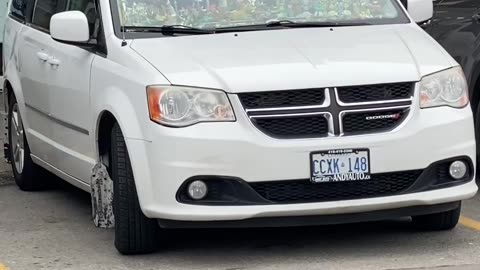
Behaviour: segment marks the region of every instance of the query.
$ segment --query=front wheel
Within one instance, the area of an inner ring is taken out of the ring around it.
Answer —
[[[115,222],[115,245],[118,251],[123,254],[137,254],[154,252],[157,246],[159,227],[155,220],[147,218],[143,213],[140,207],[130,160],[123,135],[118,125],[116,123],[111,134],[111,173],[114,184],[113,207]]]
[[[433,231],[446,230],[450,230],[456,227],[459,221],[461,210],[461,203],[457,208],[448,211],[437,213],[412,217],[413,224],[420,229]]]

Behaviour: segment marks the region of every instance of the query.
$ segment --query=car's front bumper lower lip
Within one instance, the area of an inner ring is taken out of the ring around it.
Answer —
[[[297,216],[265,217],[260,217],[237,220],[215,221],[185,221],[162,219],[157,220],[161,228],[221,228],[262,227],[279,227],[302,226],[327,225],[357,222],[361,222],[374,221],[397,218],[438,213],[455,209],[461,205],[459,201],[440,204],[420,206],[414,206],[365,212],[341,214]]]
[[[158,218],[174,220],[193,221],[205,221],[238,220],[263,217],[299,216],[322,215],[330,215],[356,213],[401,208],[413,206],[423,206],[432,205],[464,200],[473,197],[477,191],[477,185],[473,180],[463,185],[436,190],[402,195],[383,197],[364,199],[336,201],[316,203],[292,204],[263,205],[247,206],[215,206],[189,205],[177,203],[175,207],[169,208],[160,208],[154,204],[152,208],[147,207],[143,209],[144,213],[151,218]]]

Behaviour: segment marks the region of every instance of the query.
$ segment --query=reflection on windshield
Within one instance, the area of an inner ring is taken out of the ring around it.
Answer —
[[[122,26],[148,26],[181,25],[202,28],[214,28],[258,24],[262,24],[272,20],[289,20],[297,22],[316,21],[346,21],[394,19],[403,14],[393,2],[394,0],[118,0]]]

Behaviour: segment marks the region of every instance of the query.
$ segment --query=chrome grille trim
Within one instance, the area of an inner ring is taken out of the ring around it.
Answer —
[[[357,102],[345,103],[340,100],[337,87],[323,88],[325,92],[324,104],[303,106],[277,107],[247,109],[241,104],[247,116],[253,124],[254,119],[265,118],[299,117],[304,116],[324,115],[328,122],[328,137],[354,136],[381,133],[387,133],[392,131],[367,131],[357,134],[344,134],[344,128],[343,117],[349,113],[355,113],[381,111],[400,109],[411,109],[413,104],[415,91],[417,84],[412,82],[411,94],[410,98],[400,99],[393,99],[378,101]],[[393,127],[394,130],[402,126],[408,120],[408,116],[412,110],[407,110],[405,117],[397,126]],[[254,124],[255,128],[262,133],[270,137],[270,136]],[[289,139],[301,139],[301,135],[298,137],[287,138]],[[326,137],[317,137],[321,139]]]
[[[327,112],[308,112],[306,113],[295,113],[279,114],[261,115],[253,115],[248,117],[251,118],[277,118],[286,117],[303,116],[322,115],[330,115],[331,117],[331,113]]]

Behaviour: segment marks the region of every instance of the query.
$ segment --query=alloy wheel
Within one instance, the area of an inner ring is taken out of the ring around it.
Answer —
[[[19,108],[17,102],[13,106],[11,116],[11,122],[10,133],[11,139],[12,157],[17,173],[20,174],[22,173],[24,165],[24,155],[25,151],[24,138],[24,132],[23,123],[20,115]]]

